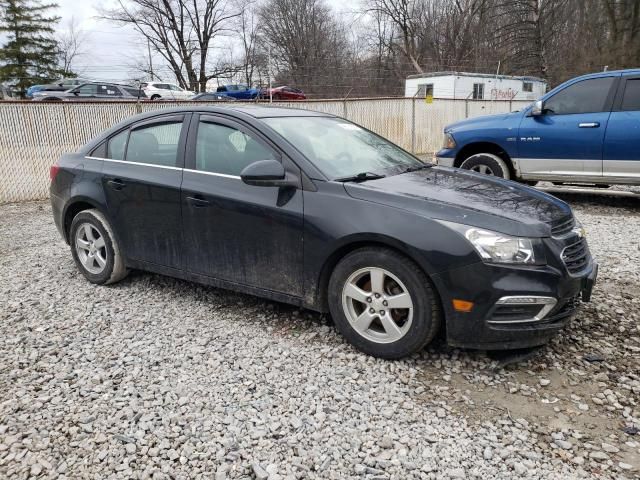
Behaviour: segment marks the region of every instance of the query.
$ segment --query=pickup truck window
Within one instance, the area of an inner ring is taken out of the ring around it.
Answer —
[[[626,81],[623,99],[621,109],[624,111],[640,111],[640,79],[631,79]]]
[[[548,114],[560,115],[603,112],[609,92],[614,81],[614,77],[604,77],[602,78],[587,79],[571,85],[557,93],[545,101],[544,107]]]

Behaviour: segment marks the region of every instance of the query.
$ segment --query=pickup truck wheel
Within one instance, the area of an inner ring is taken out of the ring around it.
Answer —
[[[368,247],[351,252],[337,264],[330,278],[328,293],[329,308],[336,327],[345,338],[360,351],[379,358],[397,359],[420,351],[434,338],[441,324],[441,312],[439,298],[429,279],[421,269],[409,259],[393,251],[384,248]]]
[[[504,160],[494,154],[488,153],[477,153],[465,159],[460,166],[460,168],[470,170],[475,172],[508,179],[510,179],[510,171]]]

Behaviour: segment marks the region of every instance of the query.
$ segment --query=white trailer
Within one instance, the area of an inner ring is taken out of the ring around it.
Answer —
[[[434,72],[408,76],[405,83],[405,97],[433,98],[450,99],[495,100],[535,100],[542,96],[547,90],[547,82],[537,77],[519,76],[512,76],[457,72]]]

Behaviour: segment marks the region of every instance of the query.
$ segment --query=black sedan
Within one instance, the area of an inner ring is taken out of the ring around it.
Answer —
[[[567,203],[520,184],[467,171],[427,165],[385,139],[345,119],[309,111],[251,106],[233,107],[193,106],[150,112],[129,119],[92,140],[76,153],[64,155],[51,170],[51,199],[55,222],[83,275],[90,281],[102,285],[122,280],[129,269],[141,269],[252,294],[331,314],[339,331],[360,350],[383,358],[397,358],[419,351],[442,330],[451,345],[488,349],[508,349],[541,345],[566,324],[582,300],[589,300],[597,271],[582,230]]]

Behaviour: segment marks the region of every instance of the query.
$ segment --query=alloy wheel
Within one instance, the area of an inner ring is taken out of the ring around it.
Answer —
[[[75,238],[75,246],[79,261],[87,271],[93,274],[100,274],[106,266],[107,262],[107,251],[105,241],[100,232],[91,223],[83,223],[77,228]]]
[[[470,170],[476,172],[493,176],[495,176],[495,174],[493,170],[488,166],[486,165],[480,164],[472,167]]]
[[[405,336],[411,326],[414,309],[413,301],[407,288],[397,277],[387,270],[376,267],[368,267],[357,270],[345,282],[342,293],[342,304],[346,317],[354,330],[360,335],[370,341],[377,343],[390,343],[395,342]]]

